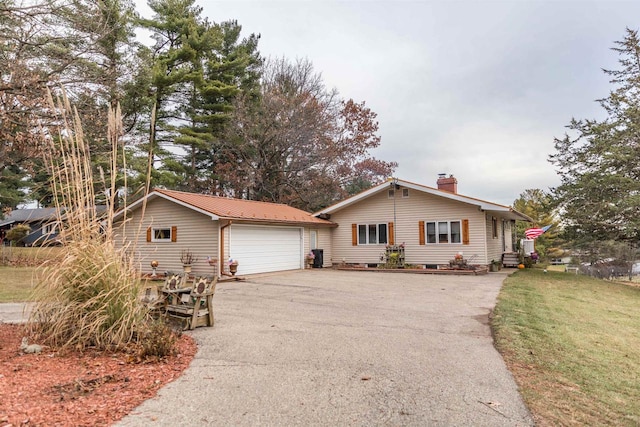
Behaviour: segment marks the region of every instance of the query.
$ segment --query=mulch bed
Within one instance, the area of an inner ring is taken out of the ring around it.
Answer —
[[[19,349],[23,333],[21,325],[0,324],[0,426],[107,426],[120,419],[145,400],[154,396],[161,387],[179,377],[191,362],[197,349],[194,339],[183,334],[178,340],[176,355],[161,360],[139,361],[124,353],[107,353],[92,351],[59,353],[51,351],[45,347],[41,354],[22,354]]]

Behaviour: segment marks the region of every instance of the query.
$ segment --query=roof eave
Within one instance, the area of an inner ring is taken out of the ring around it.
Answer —
[[[251,218],[247,218],[228,216],[224,217],[220,217],[220,220],[224,220],[236,222],[247,223],[247,224],[254,223],[273,225],[301,226],[335,227],[337,227],[337,224],[329,221],[324,222],[308,221],[282,220],[267,219]]]
[[[464,196],[409,182],[402,180],[396,180],[397,184],[407,188],[422,192],[473,205],[478,206],[482,209],[488,209],[495,206],[499,206]],[[387,181],[351,197],[313,214],[314,216],[318,216],[322,214],[330,214],[346,207],[361,200],[371,196],[393,185],[394,181]]]
[[[511,213],[515,219],[532,222],[532,219],[508,206],[501,205],[474,198],[467,196],[451,193],[434,188],[402,180],[396,180],[397,184],[410,189],[456,201],[478,207],[484,211],[494,211],[502,213]],[[316,217],[322,214],[331,214],[348,206],[384,190],[388,186],[393,185],[393,181],[387,181],[333,205],[313,214]]]
[[[342,201],[328,207],[320,211],[311,214],[316,217],[323,214],[330,214],[334,212],[344,208],[348,206],[372,195],[382,190],[384,187],[389,185],[389,182],[385,182],[378,185],[348,198]]]
[[[159,197],[172,202],[188,208],[204,215],[209,216],[213,220],[219,220],[220,216],[217,215],[176,199],[160,192],[156,191],[153,191],[147,195],[148,196],[143,197],[115,214],[113,220],[115,221],[120,219],[126,213],[134,211],[138,209],[142,204],[145,200],[149,201],[158,197]]]
[[[511,208],[505,208],[503,209],[483,209],[485,212],[494,214],[499,215],[508,219],[515,220],[530,222],[534,222],[531,218],[526,215],[519,212]]]

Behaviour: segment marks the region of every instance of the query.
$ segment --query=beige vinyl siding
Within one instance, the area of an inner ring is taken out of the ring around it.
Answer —
[[[332,267],[331,256],[331,230],[325,227],[321,228],[311,228],[305,227],[304,232],[304,251],[305,257],[311,250],[310,246],[311,240],[311,231],[316,231],[317,235],[317,249],[323,249],[323,267]]]
[[[303,251],[305,258],[309,253],[311,249],[310,247],[311,237],[310,239],[311,230],[316,230],[317,232],[317,229],[311,229],[307,227],[305,227],[303,233],[303,241],[304,239],[303,246]]]
[[[327,228],[321,228],[317,229],[318,235],[318,249],[323,249],[323,267],[331,267],[333,263],[332,260],[331,230],[332,229]]]
[[[405,243],[406,262],[412,264],[447,264],[458,252],[462,252],[465,258],[473,257],[473,263],[486,264],[485,239],[485,215],[475,206],[409,189],[409,198],[401,197],[402,188],[396,192],[395,206],[396,220],[394,227],[395,244]],[[394,221],[394,203],[385,190],[332,214],[331,220],[340,226],[332,230],[333,237],[332,256],[333,262],[378,264],[381,256],[384,252],[385,244],[352,246],[352,224],[390,223]],[[457,244],[437,244],[419,245],[419,221],[460,221],[469,219],[469,245]]]
[[[168,270],[179,272],[183,270],[180,258],[182,250],[189,249],[198,258],[192,268],[192,274],[213,274],[214,269],[207,263],[207,256],[218,259],[218,221],[214,221],[209,217],[178,204],[159,198],[150,201],[147,205],[145,216],[138,236],[138,227],[142,210],[138,209],[132,213],[124,228],[124,235],[125,241],[130,242],[135,249],[135,255],[140,271],[148,274],[152,271],[150,265],[151,260],[159,261],[158,274]],[[177,227],[177,242],[146,242],[146,232],[148,227],[164,227],[168,228]],[[116,238],[116,244],[122,244],[122,227],[120,222]]]
[[[486,228],[487,250],[487,263],[493,260],[502,260],[504,236],[503,231],[502,223],[503,219],[501,217],[495,216],[497,220],[497,237],[493,237],[492,219],[495,215],[486,214]]]

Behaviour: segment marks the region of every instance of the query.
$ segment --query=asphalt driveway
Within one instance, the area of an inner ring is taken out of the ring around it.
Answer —
[[[198,354],[183,376],[162,389],[156,397],[144,403],[118,424],[122,426],[235,425],[294,426],[387,425],[392,426],[425,425],[521,426],[534,424],[502,359],[493,346],[487,319],[506,274],[494,273],[483,276],[443,276],[313,270],[252,277],[246,281],[221,283],[214,298],[216,323],[214,328],[200,328],[192,333],[199,346]]]

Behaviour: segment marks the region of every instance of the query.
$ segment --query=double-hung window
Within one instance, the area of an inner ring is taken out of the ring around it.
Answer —
[[[358,245],[373,244],[387,244],[388,242],[387,223],[381,224],[358,224]]]
[[[456,220],[454,221],[434,221],[425,223],[426,231],[426,244],[458,244],[462,243],[461,221]]]

